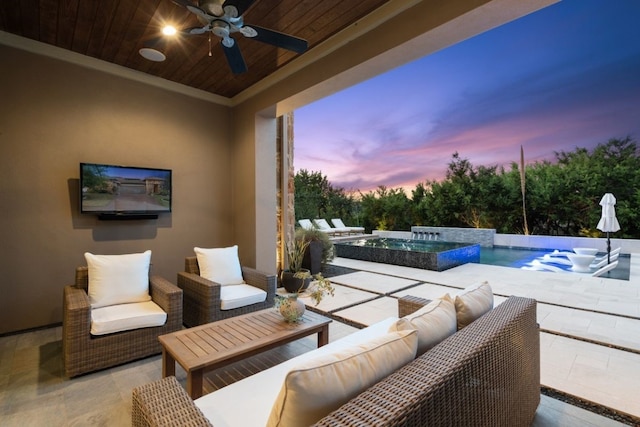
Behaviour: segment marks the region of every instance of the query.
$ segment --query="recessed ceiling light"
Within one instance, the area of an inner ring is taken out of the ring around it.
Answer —
[[[166,56],[161,52],[155,49],[151,48],[142,48],[139,50],[139,54],[145,58],[152,61],[157,62],[162,62],[162,61],[166,60]]]
[[[175,35],[177,31],[173,26],[169,25],[167,25],[162,29],[163,34],[170,36]]]

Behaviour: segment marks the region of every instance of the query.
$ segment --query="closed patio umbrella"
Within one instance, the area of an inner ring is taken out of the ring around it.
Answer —
[[[602,206],[602,215],[597,227],[600,231],[606,232],[607,238],[607,260],[610,264],[610,255],[611,249],[609,232],[616,232],[620,230],[620,226],[616,217],[615,211],[616,197],[611,193],[605,193],[599,204]]]

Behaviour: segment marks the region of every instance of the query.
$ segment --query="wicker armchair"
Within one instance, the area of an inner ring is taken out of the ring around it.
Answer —
[[[75,284],[64,287],[63,312],[63,334],[62,338],[64,367],[66,376],[71,377],[160,353],[162,349],[157,336],[182,329],[182,292],[177,286],[158,276],[151,276],[149,289],[152,300],[168,314],[164,326],[144,328],[105,335],[95,336],[90,335],[91,323],[91,309],[88,293],[88,267],[78,267],[76,271]]]
[[[220,284],[201,277],[197,257],[185,257],[185,272],[178,273],[177,280],[178,287],[182,289],[184,293],[183,304],[184,324],[191,327],[239,315],[273,307],[277,284],[275,275],[268,275],[253,268],[242,266],[242,275],[245,282],[250,285],[261,289],[268,293],[265,301],[233,309],[221,310],[220,289]]]

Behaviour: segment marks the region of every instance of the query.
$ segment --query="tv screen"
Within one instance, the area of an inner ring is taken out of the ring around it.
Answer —
[[[108,215],[135,215],[154,214],[171,211],[171,196],[172,189],[171,170],[163,169],[110,165],[89,163],[80,163],[80,213],[90,213]]]

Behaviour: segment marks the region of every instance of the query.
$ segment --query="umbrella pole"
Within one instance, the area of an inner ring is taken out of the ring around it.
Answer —
[[[611,249],[609,232],[607,232],[607,264],[610,264],[610,255]]]

